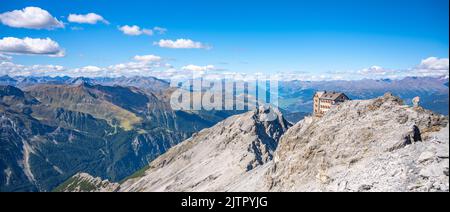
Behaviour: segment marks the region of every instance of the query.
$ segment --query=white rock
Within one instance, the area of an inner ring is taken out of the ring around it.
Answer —
[[[429,151],[426,151],[424,152],[419,156],[418,161],[419,163],[423,163],[427,161],[432,160],[435,156],[435,154],[434,153]]]
[[[444,168],[440,166],[437,164],[433,164],[431,165],[426,167],[420,170],[419,175],[422,177],[428,178],[431,177],[436,177],[440,176],[444,174]]]
[[[447,145],[447,148],[441,148],[437,150],[436,155],[439,158],[449,158],[449,149]]]

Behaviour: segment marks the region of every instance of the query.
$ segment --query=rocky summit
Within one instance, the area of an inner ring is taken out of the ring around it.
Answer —
[[[264,185],[257,189],[276,191],[449,191],[449,179],[448,175],[449,159],[448,118],[433,113],[419,107],[415,108],[403,105],[402,100],[388,93],[381,97],[370,100],[350,101],[332,109],[322,119],[312,118],[307,118],[298,123],[286,132],[281,139],[272,164],[267,170],[264,177],[265,181]]]

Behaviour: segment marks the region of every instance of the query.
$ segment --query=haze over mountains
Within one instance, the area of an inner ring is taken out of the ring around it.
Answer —
[[[281,106],[277,121],[269,124],[258,122],[257,118],[261,112],[253,111],[240,115],[232,116],[246,111],[173,111],[168,100],[173,90],[166,81],[151,77],[117,78],[23,77],[14,77],[2,76],[0,80],[0,157],[0,191],[50,191],[77,173],[86,173],[77,176],[90,182],[105,184],[103,180],[89,179],[90,175],[116,183],[126,178],[147,165],[160,155],[169,152],[152,163],[155,170],[166,166],[171,168],[163,174],[150,174],[165,180],[151,186],[146,184],[155,179],[148,177],[141,181],[127,181],[120,189],[129,190],[249,190],[241,185],[231,185],[229,180],[235,177],[257,179],[263,177],[277,156],[276,152],[280,150],[281,135],[287,134],[287,129],[312,111],[312,96],[316,90],[335,90],[344,92],[354,99],[368,99],[383,95],[387,91],[400,96],[409,103],[411,98],[421,96],[421,105],[440,114],[448,115],[448,78],[407,78],[400,80],[375,80],[307,82],[293,81],[280,83],[279,93]],[[198,160],[212,157],[211,161],[202,165],[206,168],[215,164],[214,160],[223,158],[218,162],[225,169],[216,169],[217,173],[198,172]],[[174,178],[171,172],[175,171],[181,166],[187,166],[182,175]],[[189,179],[192,172],[205,180],[204,184]],[[166,184],[179,182],[181,186],[166,188]],[[227,158],[242,158],[234,162]],[[186,141],[172,149],[170,148],[185,140]],[[209,141],[211,137],[217,137],[213,141]],[[248,176],[248,172],[257,173]],[[222,146],[223,151],[216,150]],[[230,164],[241,164],[235,167]],[[268,187],[257,187],[263,190]]]

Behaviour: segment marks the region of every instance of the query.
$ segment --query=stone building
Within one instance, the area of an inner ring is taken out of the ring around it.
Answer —
[[[350,99],[343,93],[336,92],[332,91],[333,92],[327,91],[319,91],[317,92],[316,92],[313,98],[314,102],[314,115],[317,117],[321,117],[332,107],[348,100]]]

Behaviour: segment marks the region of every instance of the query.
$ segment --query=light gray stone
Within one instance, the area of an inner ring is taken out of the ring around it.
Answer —
[[[423,163],[427,161],[432,160],[434,159],[435,155],[434,153],[429,151],[424,151],[426,152],[421,153],[418,159],[419,164],[420,163]]]

